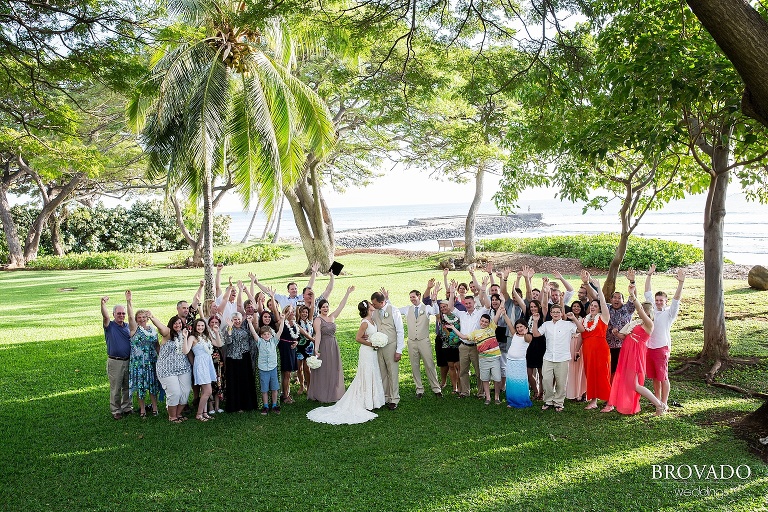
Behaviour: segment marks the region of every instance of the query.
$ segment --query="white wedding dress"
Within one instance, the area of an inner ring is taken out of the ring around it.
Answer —
[[[356,376],[340,400],[331,406],[316,408],[306,414],[311,421],[336,425],[341,424],[356,424],[369,421],[379,416],[370,410],[384,406],[385,396],[380,373],[377,354],[373,348],[360,344],[359,358]],[[378,330],[367,318],[362,321],[368,324],[365,332],[369,337]]]

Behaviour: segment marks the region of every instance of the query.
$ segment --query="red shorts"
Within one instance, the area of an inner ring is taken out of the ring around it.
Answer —
[[[668,380],[669,347],[663,347],[655,349],[648,349],[646,357],[646,378],[660,381],[664,381]]]

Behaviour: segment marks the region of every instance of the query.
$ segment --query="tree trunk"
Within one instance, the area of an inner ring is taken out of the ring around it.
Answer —
[[[603,285],[603,293],[608,301],[612,295],[616,290],[616,282],[620,267],[626,254],[628,241],[630,234],[624,227],[624,221],[622,218],[622,229],[618,246],[616,248],[614,256],[609,266],[608,273],[604,284]]]
[[[257,203],[247,229],[240,243],[243,244],[247,242],[250,233],[253,227],[256,218],[261,206],[261,202],[260,199]]]
[[[768,23],[746,0],[687,0],[688,5],[731,62],[745,83],[746,88],[742,100],[742,110],[744,114],[757,120],[768,127],[768,69],[765,65],[768,60]]]
[[[83,172],[75,174],[67,184],[63,186],[59,193],[44,205],[37,217],[30,228],[25,242],[24,253],[24,258],[25,262],[31,261],[37,257],[41,236],[50,216],[75,189],[85,177]]]
[[[476,220],[476,215],[482,201],[483,193],[484,167],[480,166],[477,171],[475,182],[475,193],[466,218],[465,227],[465,250],[464,265],[472,264],[476,258],[476,236],[475,232]]]
[[[48,221],[48,225],[51,237],[51,242],[54,255],[61,256],[65,255],[66,252],[62,238],[61,231],[61,222],[64,217],[64,214],[60,214],[56,212],[53,212]]]
[[[203,237],[203,247],[202,251],[205,283],[204,290],[204,300],[215,299],[214,280],[213,236],[213,222],[214,208],[212,196],[213,194],[213,179],[212,170],[209,162],[206,162],[203,179],[203,218],[201,230]]]
[[[282,194],[280,199],[278,212],[275,227],[275,231],[273,237],[271,241],[272,244],[276,244],[279,238],[279,234],[281,223],[285,196],[286,195]]]
[[[17,228],[11,213],[11,208],[7,198],[7,190],[4,182],[0,187],[0,220],[2,224],[8,248],[8,255],[9,259],[8,268],[21,268],[25,267],[25,262]]]
[[[334,258],[335,244],[333,225],[329,209],[324,199],[318,182],[317,169],[318,162],[309,155],[307,165],[307,175],[296,184],[294,188],[283,190],[292,210],[295,221],[308,262],[305,274],[311,273],[311,264],[317,261],[323,271],[329,269]]]
[[[705,268],[704,299],[705,312],[703,320],[704,338],[704,346],[701,354],[703,358],[717,362],[727,359],[729,355],[729,345],[726,332],[723,280],[723,238],[726,209],[727,188],[730,177],[728,166],[730,133],[722,133],[722,142],[715,146],[712,158],[712,171],[705,210],[704,231],[704,264]]]
[[[183,212],[180,204],[174,192],[168,195],[174,208],[176,223],[182,234],[192,250],[192,256],[191,261],[186,262],[188,266],[198,267],[203,266],[203,253],[202,234],[203,230],[194,237],[191,234],[184,223],[183,216]]]

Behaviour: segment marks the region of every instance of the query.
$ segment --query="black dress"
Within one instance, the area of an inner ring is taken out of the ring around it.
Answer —
[[[247,327],[240,328],[233,328],[231,333],[225,328],[223,335],[224,340],[227,346],[226,369],[225,377],[226,381],[226,412],[247,411],[257,409],[258,401],[256,394],[256,385],[252,363],[251,352],[251,347],[253,339]]]
[[[546,351],[546,341],[545,336],[534,336],[531,341],[527,349],[526,356],[526,360],[527,368],[536,368],[541,369],[543,365],[543,357]],[[529,315],[527,319],[529,326],[529,332],[532,332],[532,319]],[[540,327],[544,322],[543,318],[539,317],[538,327]]]
[[[297,371],[298,367],[296,355],[296,348],[292,348],[292,344],[298,342],[298,323],[294,323],[294,328],[297,339],[293,338],[287,322],[286,321],[281,333],[278,346],[280,361],[280,367],[282,372],[291,371]]]

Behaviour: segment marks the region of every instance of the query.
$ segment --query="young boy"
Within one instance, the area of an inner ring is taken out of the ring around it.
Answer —
[[[490,380],[494,381],[495,404],[501,404],[499,394],[501,387],[501,354],[495,331],[499,316],[504,309],[499,307],[493,319],[487,314],[483,314],[479,321],[479,329],[473,331],[468,335],[462,334],[458,331],[454,330],[461,339],[474,341],[477,345],[479,364],[479,376],[486,405],[490,405]]]
[[[260,378],[260,384],[263,400],[262,415],[267,415],[269,411],[269,399],[268,392],[271,391],[272,399],[272,411],[276,414],[280,414],[280,409],[277,397],[279,386],[277,365],[278,365],[277,349],[279,341],[279,337],[283,329],[284,322],[280,321],[278,332],[276,333],[268,326],[262,326],[259,330],[259,337],[257,341],[258,349],[258,366]]]

